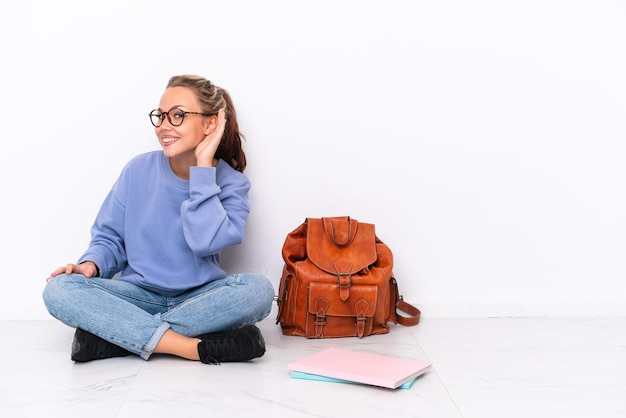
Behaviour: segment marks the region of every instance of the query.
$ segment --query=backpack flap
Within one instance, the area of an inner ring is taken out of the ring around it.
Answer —
[[[375,263],[377,258],[375,230],[373,224],[360,223],[349,217],[332,217],[318,219],[308,218],[307,247],[308,259],[318,268],[330,274],[338,276],[338,280],[343,276],[349,277]],[[344,279],[344,286],[350,286]]]

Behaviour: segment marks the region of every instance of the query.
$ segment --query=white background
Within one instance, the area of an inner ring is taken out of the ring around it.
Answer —
[[[394,270],[405,299],[422,309],[424,317],[626,315],[625,266],[626,234],[625,157],[626,145],[626,4],[622,1],[591,0],[485,1],[290,1],[87,1],[0,0],[0,103],[2,210],[0,218],[2,277],[1,319],[49,319],[40,297],[47,276],[54,268],[76,260],[89,242],[89,229],[101,202],[125,163],[134,155],[159,148],[147,115],[156,106],[170,76],[185,73],[201,74],[231,92],[246,139],[252,208],[245,244],[224,253],[225,266],[231,271],[251,270],[266,274],[277,287],[282,266],[281,249],[285,236],[307,217],[347,215],[376,225],[377,234],[394,252]]]

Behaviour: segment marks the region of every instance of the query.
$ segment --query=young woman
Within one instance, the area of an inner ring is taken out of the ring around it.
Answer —
[[[71,359],[78,362],[135,354],[146,360],[154,353],[164,353],[208,363],[248,360],[262,356],[265,351],[264,339],[255,324],[269,315],[274,295],[274,288],[267,278],[255,273],[227,274],[219,265],[219,251],[242,242],[249,211],[249,180],[243,173],[246,163],[234,107],[227,91],[198,76],[183,75],[170,78],[159,104],[149,115],[162,149],[137,156],[126,165],[101,206],[91,230],[91,242],[78,261],[56,269],[47,280],[43,295],[44,302],[51,315],[76,330],[72,347]]]

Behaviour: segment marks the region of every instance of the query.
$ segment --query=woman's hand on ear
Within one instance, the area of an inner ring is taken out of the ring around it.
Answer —
[[[200,166],[210,167],[214,165],[215,154],[224,134],[226,123],[227,123],[224,109],[223,108],[218,111],[217,119],[217,123],[214,127],[197,146],[195,150],[195,156],[197,161],[197,165]]]

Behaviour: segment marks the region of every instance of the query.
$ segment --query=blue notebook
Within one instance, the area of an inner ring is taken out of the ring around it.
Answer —
[[[348,380],[340,379],[318,375],[307,373],[295,371],[291,371],[291,377],[293,378],[311,380],[316,380],[321,381],[341,383],[354,384],[364,384],[362,383]],[[412,379],[397,387],[397,389],[410,389],[413,385],[417,379],[417,377]]]

